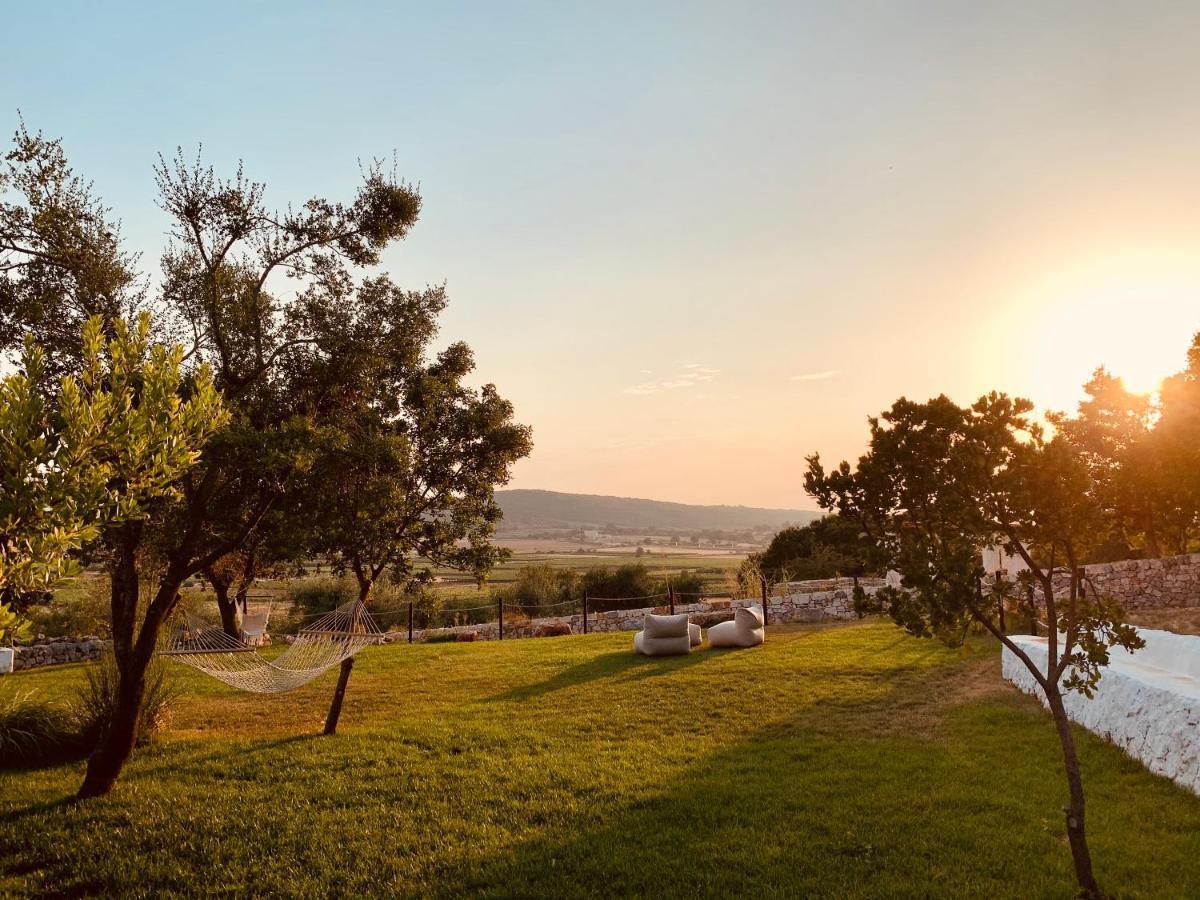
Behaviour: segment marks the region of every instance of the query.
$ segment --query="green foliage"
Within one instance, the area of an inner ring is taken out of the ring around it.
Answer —
[[[1150,451],[1156,463],[1154,469],[1159,485],[1165,487],[1170,500],[1166,513],[1164,530],[1172,544],[1185,552],[1193,548],[1192,539],[1200,522],[1200,333],[1196,333],[1188,352],[1187,364],[1183,371],[1163,382],[1158,409],[1158,416],[1152,436]]]
[[[671,587],[678,595],[688,595],[689,601],[704,592],[706,587],[706,578],[698,571],[683,570],[669,580]]]
[[[1097,682],[1109,643],[1135,649],[1141,644],[1117,605],[1073,582],[1069,598],[1055,598],[1048,576],[1056,561],[1068,564],[1072,572],[1105,537],[1103,514],[1096,500],[1087,463],[1064,437],[1047,440],[1029,417],[1032,405],[993,393],[966,409],[941,396],[921,405],[902,398],[878,418],[872,418],[870,447],[853,471],[846,462],[827,474],[816,455],[810,457],[805,486],[822,506],[858,523],[903,580],[903,588],[886,588],[871,596],[859,590],[855,603],[860,613],[885,612],[912,634],[922,636],[961,634],[972,619],[997,632],[1000,595],[983,594],[980,548],[1000,541],[1010,553],[1026,555],[1048,615],[1066,637],[1061,647],[1051,646],[1050,671],[1033,673],[1045,684],[1057,685],[1069,669],[1074,671],[1064,687],[1086,691]]]
[[[317,576],[300,579],[289,583],[285,596],[287,602],[303,615],[308,616],[328,612],[357,598],[357,591],[352,579],[344,577],[330,576]]]
[[[592,567],[583,574],[583,588],[589,598],[598,598],[593,605],[597,609],[615,609],[638,608],[656,601],[643,598],[665,592],[665,584],[653,576],[644,563],[627,563],[612,569],[604,567]]]
[[[1122,544],[1131,545],[1141,539],[1149,556],[1161,556],[1164,543],[1173,552],[1186,552],[1186,540],[1181,548],[1166,527],[1170,509],[1176,505],[1171,484],[1160,477],[1159,456],[1154,447],[1153,434],[1156,411],[1151,397],[1126,390],[1122,380],[1100,367],[1084,387],[1087,398],[1080,402],[1075,418],[1059,412],[1048,417],[1066,441],[1071,444],[1088,470],[1092,491],[1109,524],[1111,541],[1119,539]]]
[[[514,409],[490,384],[477,389],[466,383],[475,366],[470,349],[458,342],[433,355],[432,344],[446,299],[443,289],[404,292],[384,278],[375,278],[354,289],[343,284],[324,284],[307,295],[301,308],[307,329],[320,336],[322,350],[340,349],[327,368],[340,381],[352,380],[355,390],[326,429],[307,484],[306,520],[312,529],[311,551],[330,557],[337,568],[353,572],[365,597],[387,572],[403,582],[416,577],[416,559],[472,573],[479,581],[507,552],[489,542],[501,514],[493,490],[507,481],[513,464],[532,450],[529,428],[513,421]],[[326,312],[334,306],[340,313],[335,318]]]
[[[95,664],[87,667],[85,681],[79,688],[72,705],[78,731],[88,751],[99,743],[117,707],[120,673],[115,656],[110,652],[105,652]],[[140,746],[150,742],[157,732],[165,728],[169,720],[170,704],[177,694],[177,688],[167,664],[161,657],[155,656],[145,671],[145,690],[143,702],[139,712],[135,734],[135,743]]]
[[[32,634],[32,623],[19,615],[6,605],[0,603],[0,645],[11,645],[18,641],[27,640]]]
[[[80,573],[76,554],[106,527],[145,516],[147,503],[179,494],[178,477],[195,462],[206,438],[226,420],[222,406],[204,369],[188,382],[187,399],[182,399],[181,350],[149,345],[150,320],[144,315],[132,326],[120,320],[111,323],[113,337],[106,339],[100,318],[91,318],[83,326],[80,371],[62,378],[52,403],[41,389],[45,376],[43,351],[27,338],[19,371],[0,380],[0,596],[12,603],[49,589],[62,579]],[[0,640],[19,637],[23,629],[7,607],[0,604]]]
[[[64,700],[53,701],[41,699],[31,694],[13,691],[0,698],[0,769],[51,765],[85,758],[96,747],[115,709],[119,675],[115,659],[109,651],[94,664],[87,666],[84,678],[73,685],[73,689]],[[157,658],[147,670],[145,699],[138,722],[136,740],[138,745],[145,745],[168,724],[170,703],[178,692],[165,664]]]
[[[838,515],[824,517],[804,526],[786,528],[777,533],[766,550],[755,557],[753,563],[771,581],[796,581],[881,574],[883,561],[876,545],[853,519]]]
[[[0,769],[20,768],[51,764],[81,758],[87,751],[79,731],[77,718],[69,706],[39,699],[31,694],[12,691],[0,700]]]
[[[564,614],[572,612],[570,605],[580,602],[583,596],[583,577],[575,570],[558,568],[545,564],[524,567],[518,570],[516,579],[511,585],[493,590],[493,598],[518,607],[530,617],[545,614]]]
[[[3,255],[4,277],[0,278],[0,349],[16,349],[29,338],[48,353],[45,375],[49,382],[78,369],[83,354],[80,336],[88,319],[97,316],[106,322],[133,318],[145,295],[135,269],[136,256],[121,249],[120,226],[98,198],[93,197],[90,184],[73,174],[59,141],[28,132],[23,122],[15,133],[12,146],[0,165],[0,251]]]
[[[35,632],[52,636],[69,636],[92,635],[107,637],[111,635],[111,587],[107,577],[87,577],[73,583],[66,588],[57,589],[44,603],[28,607],[26,611]]]

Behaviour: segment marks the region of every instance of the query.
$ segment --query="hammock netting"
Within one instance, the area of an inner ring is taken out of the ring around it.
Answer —
[[[361,602],[354,601],[321,616],[297,633],[292,644],[276,658],[269,660],[219,627],[187,621],[174,634],[168,648],[163,653],[235,688],[256,693],[279,693],[294,689],[312,680],[377,641],[382,631]]]

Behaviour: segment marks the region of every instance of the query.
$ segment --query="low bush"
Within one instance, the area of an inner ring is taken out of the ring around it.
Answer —
[[[115,657],[109,651],[96,664],[87,668],[86,679],[74,697],[66,703],[51,703],[26,694],[11,694],[0,701],[0,769],[50,765],[86,758],[99,741],[115,707],[118,679]],[[138,724],[136,741],[139,746],[147,743],[168,724],[170,703],[176,693],[165,664],[156,656],[146,673],[146,693]]]
[[[604,567],[593,567],[585,573],[582,580],[584,590],[596,609],[631,609],[652,605],[658,601],[643,599],[649,596],[665,593],[665,584],[654,577],[643,563],[622,564],[614,569]]]
[[[89,635],[108,637],[111,629],[111,606],[110,585],[108,577],[84,577],[64,589],[47,596],[44,602],[29,607],[27,613],[35,633],[51,637]]]
[[[111,718],[116,705],[118,681],[118,671],[115,657],[110,651],[101,656],[96,665],[88,668],[86,680],[73,702],[73,712],[77,729],[89,751],[98,742]],[[164,661],[155,655],[146,672],[145,694],[137,727],[136,743],[140,746],[148,743],[157,731],[164,729],[169,722],[170,704],[177,692]]]
[[[542,564],[527,566],[520,569],[513,584],[493,591],[493,600],[501,600],[529,616],[569,614],[583,598],[583,578],[575,571]]]
[[[78,718],[70,707],[41,700],[30,694],[13,693],[0,700],[0,769],[21,768],[30,766],[55,764],[84,757],[89,751],[78,726]]]
[[[684,570],[670,579],[671,586],[677,595],[682,595],[689,602],[698,598],[704,592],[706,585],[706,580],[699,570],[693,571]]]
[[[299,617],[306,618],[329,612],[357,598],[358,591],[352,576],[320,576],[298,579],[289,586],[284,596]]]

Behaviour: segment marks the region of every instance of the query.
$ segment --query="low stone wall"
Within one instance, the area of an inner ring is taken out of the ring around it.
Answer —
[[[1187,554],[1173,557],[1094,564],[1085,567],[1086,575],[1099,592],[1115,597],[1127,610],[1200,606],[1200,554]],[[1056,593],[1069,591],[1069,576],[1065,571],[1055,574]]]
[[[854,617],[852,593],[854,584],[850,578],[809,582],[797,582],[778,586],[782,593],[770,597],[767,611],[769,624],[815,622],[830,619],[848,619]],[[646,613],[665,614],[671,611],[668,606],[589,612],[587,633],[599,633],[640,630]],[[739,607],[762,605],[759,598],[747,599],[717,599],[675,605],[675,612],[687,614],[705,626],[732,617],[732,611]],[[573,634],[583,634],[583,614],[579,613],[568,616],[505,620],[504,639],[532,637],[539,628],[550,625],[567,624]],[[414,630],[413,642],[422,642],[434,636],[475,634],[474,640],[494,640],[499,638],[498,622]],[[407,642],[407,630],[387,633],[382,639],[382,643]],[[859,581],[868,592],[876,590],[885,583],[880,579],[864,579]]]
[[[17,671],[51,665],[78,662],[98,659],[109,642],[94,636],[54,639],[15,647],[13,671]]]

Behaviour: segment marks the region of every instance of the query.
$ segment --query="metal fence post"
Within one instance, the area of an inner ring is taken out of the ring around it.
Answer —
[[[767,579],[761,576],[760,580],[762,604],[763,618],[764,627],[769,623],[769,595]]]
[[[673,587],[668,581],[668,597],[670,614],[675,614],[675,599]]]
[[[502,641],[504,636],[503,632],[504,630],[503,607],[503,601],[502,599],[498,601],[498,639]]]
[[[408,642],[410,645],[413,641],[414,619],[414,613],[413,602],[409,600],[408,607]]]
[[[586,592],[583,596],[583,632],[586,636],[588,632],[588,598]]]

